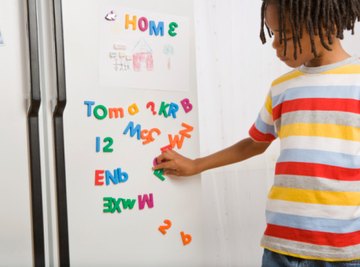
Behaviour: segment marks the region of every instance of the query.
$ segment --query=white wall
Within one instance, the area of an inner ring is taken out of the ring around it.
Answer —
[[[289,69],[277,59],[271,45],[271,40],[263,46],[259,38],[261,1],[245,0],[196,0],[195,16],[196,20],[198,82],[200,117],[200,138],[201,154],[205,155],[230,145],[248,136],[248,130],[256,118],[263,103],[271,81]],[[268,189],[271,185],[274,164],[278,154],[278,142],[276,141],[265,154],[239,164],[206,172],[203,175],[203,195],[205,214],[205,244],[206,266],[241,266],[245,267],[260,266],[262,253],[259,243],[265,226],[264,214],[266,197]],[[354,53],[360,42],[360,34],[356,37],[348,37],[344,44],[350,53]],[[359,47],[356,54],[360,55]],[[360,31],[359,24],[356,30]]]

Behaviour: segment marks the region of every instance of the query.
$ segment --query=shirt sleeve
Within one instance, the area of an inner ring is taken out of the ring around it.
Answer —
[[[277,138],[277,135],[275,129],[272,113],[272,100],[270,92],[267,96],[265,103],[260,112],[255,122],[250,129],[249,132],[250,137],[255,141],[260,142],[271,142]]]

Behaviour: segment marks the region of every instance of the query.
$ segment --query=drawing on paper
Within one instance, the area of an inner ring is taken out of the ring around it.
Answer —
[[[141,71],[145,70],[148,71],[152,71],[153,69],[154,63],[152,51],[151,47],[148,44],[144,39],[142,39],[135,45],[134,49],[133,58],[133,67],[134,71]]]
[[[100,54],[99,61],[100,65],[99,72],[100,84],[104,86],[126,88],[152,89],[163,90],[186,91],[190,89],[190,47],[189,42],[190,26],[189,19],[184,17],[155,13],[150,13],[146,11],[126,8],[117,6],[116,9],[107,5],[98,11],[101,16],[99,20],[101,24],[100,31]]]
[[[127,45],[121,43],[117,43],[113,45],[113,50],[109,52],[109,57],[112,62],[115,71],[133,71],[137,72],[146,71],[153,71],[154,65],[154,61],[152,49],[144,39],[140,39],[134,47],[132,53],[128,53]]]
[[[112,62],[115,71],[130,71],[131,69],[132,60],[132,56],[130,55],[126,52],[127,48],[128,47],[124,44],[120,43],[117,43],[113,45],[113,50],[109,52],[109,57]]]
[[[163,53],[168,57],[167,62],[167,70],[171,70],[171,58],[174,53],[174,47],[172,45],[168,44],[166,45],[165,45],[163,49]]]

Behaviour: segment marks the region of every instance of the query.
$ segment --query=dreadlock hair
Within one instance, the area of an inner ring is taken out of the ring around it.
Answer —
[[[284,43],[284,55],[286,55],[287,45],[286,31],[285,27],[286,17],[289,17],[294,48],[294,58],[297,59],[297,49],[302,53],[302,49],[300,41],[303,35],[303,27],[307,31],[310,37],[311,47],[312,54],[317,57],[317,53],[314,40],[314,35],[319,36],[322,45],[326,50],[331,50],[330,46],[333,42],[333,35],[340,39],[344,38],[343,30],[350,30],[353,35],[356,21],[360,21],[360,0],[262,0],[261,15],[261,25],[260,38],[263,44],[266,43],[266,39],[264,30],[265,26],[270,38],[273,34],[265,23],[265,13],[266,9],[269,4],[278,4],[279,24],[280,44]]]

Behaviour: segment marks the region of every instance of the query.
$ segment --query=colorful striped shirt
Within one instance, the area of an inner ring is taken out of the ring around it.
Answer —
[[[324,66],[311,68],[303,66],[284,75],[273,82],[265,104],[256,121],[249,131],[251,138],[261,142],[270,142],[279,137],[280,141],[280,154],[275,167],[274,183],[269,193],[266,210],[267,227],[261,242],[262,246],[272,251],[287,255],[308,259],[315,259],[327,261],[343,261],[360,259],[360,59],[352,57],[341,62]]]

